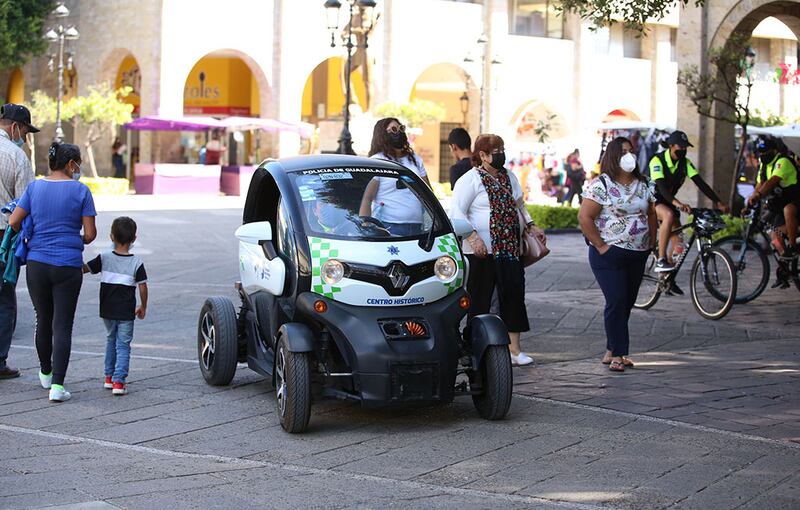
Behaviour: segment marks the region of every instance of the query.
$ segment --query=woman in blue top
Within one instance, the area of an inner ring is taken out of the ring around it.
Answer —
[[[24,219],[30,215],[30,226],[26,223],[24,235],[27,240],[27,285],[36,313],[35,342],[40,362],[40,381],[43,387],[50,389],[49,400],[59,402],[67,401],[71,395],[63,387],[70,356],[73,322],[82,282],[83,246],[94,241],[96,234],[95,218],[96,213],[92,195],[87,186],[79,182],[81,159],[80,149],[75,145],[55,142],[50,148],[49,157],[50,176],[31,183],[22,196],[9,221],[11,228],[18,232],[22,229]]]

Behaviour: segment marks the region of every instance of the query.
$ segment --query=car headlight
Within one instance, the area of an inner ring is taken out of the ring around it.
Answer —
[[[455,260],[449,256],[442,256],[437,259],[434,266],[434,272],[437,277],[438,278],[443,281],[448,281],[453,279],[457,272],[457,265]]]
[[[342,279],[344,275],[344,267],[342,263],[335,259],[331,259],[322,264],[320,275],[322,280],[327,284],[331,285],[339,283]]]

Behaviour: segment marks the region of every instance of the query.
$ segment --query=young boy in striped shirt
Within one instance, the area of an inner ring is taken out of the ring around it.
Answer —
[[[148,298],[147,277],[143,262],[129,251],[136,239],[137,225],[130,217],[118,217],[113,221],[111,229],[111,239],[114,245],[113,251],[103,253],[84,265],[83,272],[101,273],[100,298],[100,316],[103,320],[107,331],[107,340],[105,358],[105,376],[104,387],[112,390],[113,395],[127,395],[126,379],[128,375],[130,356],[130,345],[133,338],[134,318],[145,319]],[[137,308],[135,291],[138,286],[140,303]]]

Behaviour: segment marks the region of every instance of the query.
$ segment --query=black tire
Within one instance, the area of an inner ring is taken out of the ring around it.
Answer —
[[[308,353],[296,353],[289,350],[285,340],[282,336],[278,342],[275,357],[275,371],[276,408],[282,428],[289,433],[299,433],[306,430],[310,419],[311,401],[311,394],[310,361]]]
[[[213,386],[229,385],[235,374],[238,355],[238,336],[236,312],[233,303],[226,297],[211,297],[206,300],[201,310],[198,325],[197,343],[198,349],[198,359],[201,372],[207,383]]]
[[[661,294],[661,275],[655,271],[655,267],[657,260],[656,256],[651,254],[648,259],[642,281],[639,288],[636,300],[634,304],[634,308],[646,310],[654,306],[659,299]]]
[[[724,251],[713,246],[704,253],[699,254],[693,265],[690,277],[690,292],[695,309],[701,316],[709,320],[717,320],[727,315],[733,305],[736,294],[737,282],[734,264],[729,255]],[[706,293],[713,298],[708,300],[702,298]],[[705,277],[701,269],[704,265],[705,269]]]
[[[769,283],[770,271],[770,263],[767,255],[759,243],[752,239],[748,239],[745,246],[742,236],[726,236],[715,242],[713,246],[720,248],[730,255],[737,273],[737,292],[734,304],[742,304],[752,301],[763,293]],[[744,257],[742,257],[742,248],[744,248]]]
[[[473,402],[480,416],[488,420],[500,420],[506,416],[510,407],[513,388],[513,379],[510,353],[507,346],[490,345],[486,349],[479,367],[481,385],[483,389],[482,393],[478,395],[473,395]]]

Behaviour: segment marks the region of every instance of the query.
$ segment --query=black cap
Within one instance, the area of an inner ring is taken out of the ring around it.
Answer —
[[[774,136],[770,135],[763,135],[758,138],[756,145],[756,149],[759,153],[763,153],[778,149],[778,141]]]
[[[40,131],[40,129],[35,127],[31,124],[31,115],[29,110],[25,106],[11,103],[9,103],[0,107],[0,119],[7,119],[25,125],[31,133],[36,133]]]
[[[677,130],[671,133],[667,141],[668,145],[678,145],[683,148],[690,147],[695,147],[689,142],[687,134],[682,131]]]

